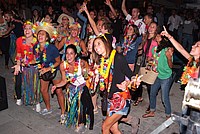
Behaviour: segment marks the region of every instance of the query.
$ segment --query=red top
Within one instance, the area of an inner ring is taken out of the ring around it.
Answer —
[[[20,37],[16,40],[16,52],[22,55],[20,56],[22,57],[18,57],[17,55],[16,60],[20,60],[20,62],[23,58],[23,63],[27,64],[28,66],[29,62],[30,62],[34,59],[33,48],[33,47],[36,43],[37,41],[35,37],[32,42],[32,43],[27,45],[26,42],[26,40],[24,36]]]

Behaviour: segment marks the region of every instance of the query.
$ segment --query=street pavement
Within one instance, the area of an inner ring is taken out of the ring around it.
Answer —
[[[10,69],[5,69],[4,64],[4,57],[0,56],[0,76],[6,78],[7,91],[8,103],[8,109],[0,111],[0,134],[78,134],[74,130],[74,128],[67,128],[63,125],[58,122],[60,117],[60,110],[58,106],[56,95],[52,98],[51,96],[51,105],[53,110],[52,114],[43,116],[38,113],[34,111],[32,106],[18,106],[15,104],[14,93],[14,83],[12,71],[14,71],[11,68],[12,64],[9,65]],[[157,109],[154,117],[149,118],[145,119],[141,117],[145,112],[148,105],[147,93],[144,89],[143,96],[144,100],[137,106],[132,106],[130,113],[133,116],[140,117],[140,125],[138,134],[149,134],[166,120],[164,109],[161,99],[161,93],[160,91],[157,97]],[[171,89],[170,96],[171,104],[172,108],[172,112],[181,112],[182,101],[184,93],[183,91],[179,90],[179,83],[174,83]],[[84,132],[86,134],[101,134],[101,128],[103,117],[99,108],[97,115],[95,113],[95,121],[93,130],[86,129]],[[163,134],[174,134],[179,133],[179,127],[177,123],[173,123],[173,124],[160,133]],[[131,134],[131,127],[125,124],[121,123],[119,126],[123,134]],[[45,108],[42,102],[42,108]],[[100,102],[100,97],[97,101]]]

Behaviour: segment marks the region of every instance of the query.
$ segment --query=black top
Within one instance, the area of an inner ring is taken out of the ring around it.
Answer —
[[[116,84],[119,84],[125,80],[125,76],[127,76],[130,80],[133,75],[133,73],[129,67],[125,58],[122,54],[116,53],[114,60],[113,75],[113,77],[110,91],[108,95],[108,98],[111,99],[113,95],[113,93],[118,92],[122,92],[122,90],[118,88],[117,88]]]

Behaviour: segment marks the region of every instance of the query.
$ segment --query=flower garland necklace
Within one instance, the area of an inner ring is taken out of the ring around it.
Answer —
[[[31,57],[33,54],[33,46],[37,41],[37,39],[33,37],[33,39],[31,43],[31,47],[30,45],[29,50],[25,49],[24,50],[24,59],[23,57],[24,60],[22,64],[22,66],[29,66],[29,63],[31,59]],[[26,37],[22,36],[22,45],[25,46],[26,44]],[[22,61],[22,57],[17,56],[16,59],[17,60],[18,60]]]
[[[188,65],[184,67],[183,71],[184,71],[181,77],[181,84],[187,84],[190,78],[195,78],[196,74],[197,76],[199,75],[195,73],[198,73],[196,72],[197,68],[197,62],[195,61],[193,61],[193,66],[191,67]]]
[[[74,73],[73,77],[70,77],[69,74],[69,64],[66,60],[64,63],[65,68],[65,72],[67,80],[67,81],[71,81],[69,82],[73,83],[77,80],[78,74],[79,58],[78,60],[76,60],[73,66],[74,67],[74,71],[73,75]]]
[[[136,35],[132,35],[134,36],[125,36],[124,38],[124,42],[122,46],[124,49],[123,54],[125,57],[127,53],[129,50],[129,48],[131,44],[133,41],[134,39],[135,41]]]
[[[45,64],[46,60],[47,62],[46,50],[49,44],[50,43],[46,42],[44,47],[44,51],[43,49],[42,54],[43,54],[42,57],[43,58],[41,62],[40,58],[41,60],[40,56],[41,52],[40,48],[40,44],[39,43],[37,44],[35,49],[36,55],[36,63],[39,63],[38,65],[38,69],[43,68]],[[39,64],[41,63],[42,61],[42,64]]]
[[[109,81],[108,78],[109,72],[111,73],[109,74],[112,74],[112,72],[110,71],[111,65],[113,62],[115,56],[116,50],[112,50],[111,54],[109,58],[105,60],[103,56],[101,59],[101,62],[99,71],[100,75],[100,82],[99,80],[100,84],[100,89],[101,91],[105,90],[105,84],[108,91],[109,92],[110,87],[112,79],[112,75],[111,75],[110,75]]]
[[[153,48],[155,49],[152,51],[154,51],[153,58],[154,58],[152,64],[152,70],[156,72],[157,72],[158,61],[160,56],[161,51],[158,53],[156,53],[157,49],[157,46]]]

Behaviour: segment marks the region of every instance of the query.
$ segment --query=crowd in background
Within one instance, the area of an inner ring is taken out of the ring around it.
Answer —
[[[15,90],[17,99],[16,105],[33,105],[36,111],[43,115],[52,114],[51,104],[50,106],[49,83],[53,84],[51,92],[56,94],[61,111],[60,122],[68,127],[75,126],[77,131],[81,131],[87,121],[85,120],[90,120],[90,125],[89,129],[93,129],[94,119],[94,114],[97,114],[99,108],[108,112],[102,126],[102,131],[104,134],[115,133],[120,133],[118,126],[118,120],[132,125],[132,133],[137,133],[140,118],[127,116],[131,106],[138,106],[143,100],[143,88],[147,89],[149,102],[143,118],[154,117],[156,109],[156,96],[161,86],[162,93],[162,99],[165,109],[166,119],[170,118],[171,114],[171,107],[169,95],[173,78],[173,64],[178,64],[182,67],[186,66],[194,68],[192,77],[198,78],[200,49],[200,12],[196,9],[169,9],[163,6],[156,6],[149,3],[140,8],[136,3],[132,3],[132,8],[128,5],[126,0],[122,0],[121,5],[115,5],[109,0],[105,0],[103,4],[97,6],[91,1],[76,1],[71,3],[54,1],[33,1],[26,3],[18,3],[14,1],[9,4],[3,2],[0,8],[0,45],[1,55],[5,55],[5,69],[9,69],[9,60],[14,64],[15,86]],[[153,84],[142,82],[138,84],[138,90],[135,91],[131,84],[133,76],[139,73],[137,69],[143,66],[148,67],[150,65],[152,70],[159,74]],[[97,99],[100,95],[108,99],[106,108],[97,104]],[[47,72],[55,73],[55,77],[47,80],[44,75]],[[182,76],[179,81],[185,85],[189,81]],[[40,104],[43,100],[47,108],[41,109]],[[176,74],[181,77],[182,70]],[[86,114],[91,117],[87,118]],[[186,63],[189,59],[189,64]]]

